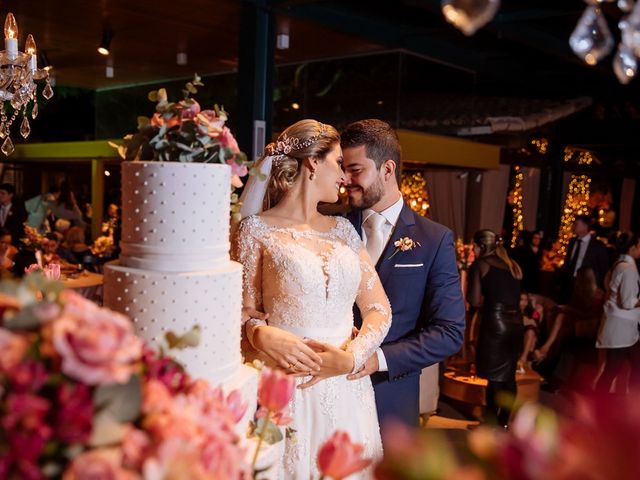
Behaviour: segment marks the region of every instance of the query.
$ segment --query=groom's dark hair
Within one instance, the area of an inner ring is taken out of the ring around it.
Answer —
[[[348,125],[341,134],[341,148],[348,148],[364,146],[367,157],[373,160],[378,170],[384,162],[389,159],[394,161],[396,165],[396,180],[400,183],[401,157],[401,149],[398,137],[393,128],[387,123],[378,119],[367,119],[354,122]]]

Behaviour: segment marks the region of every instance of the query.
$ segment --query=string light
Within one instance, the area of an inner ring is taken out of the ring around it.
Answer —
[[[514,179],[514,184],[512,192],[512,202],[513,222],[513,226],[511,240],[511,248],[515,248],[521,231],[524,229],[523,204],[523,188],[524,174],[520,166],[515,166],[514,169],[515,174]]]
[[[588,204],[591,180],[588,175],[577,175],[573,174],[571,178],[561,220],[557,246],[557,253],[556,258],[564,259],[566,255],[569,241],[573,235],[573,225],[577,216],[587,214],[589,210]]]
[[[411,173],[412,174],[406,173],[401,176],[401,183],[400,190],[405,200],[413,210],[421,215],[427,216],[429,208],[428,195],[426,188],[426,181],[421,172]]]
[[[579,165],[590,165],[594,160],[594,156],[589,151],[576,149],[572,147],[568,146],[564,148],[564,161],[568,162],[572,160],[576,160]]]
[[[545,138],[541,138],[539,139],[533,139],[531,140],[531,144],[535,147],[540,154],[545,155],[547,152],[549,143],[547,139]]]

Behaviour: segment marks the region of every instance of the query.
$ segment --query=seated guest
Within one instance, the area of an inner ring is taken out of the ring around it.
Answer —
[[[0,184],[0,227],[8,231],[11,235],[13,242],[21,239],[24,235],[24,223],[27,217],[27,213],[23,202],[19,201],[14,197],[15,189],[13,185],[8,183]]]
[[[80,264],[87,268],[92,269],[96,262],[94,257],[89,247],[85,242],[85,236],[84,229],[80,227],[73,227],[68,230],[65,238],[66,248],[70,254],[69,258],[71,263]]]
[[[534,305],[534,301],[524,290],[520,295],[520,309],[522,313],[525,332],[523,349],[518,364],[518,373],[524,373],[526,368],[530,366],[529,357],[533,352],[538,343],[540,336],[540,329],[544,314],[543,306],[539,304]]]
[[[18,250],[12,244],[12,238],[10,233],[5,229],[0,229],[0,276],[6,276],[5,274],[9,273],[14,264],[14,258]]]
[[[617,250],[620,256],[607,276],[607,299],[605,304],[603,321],[595,347],[606,350],[606,357],[604,369],[596,385],[596,390],[603,393],[608,393],[614,380],[627,362],[631,368],[630,385],[635,388],[640,388],[640,348],[638,326],[640,322],[640,278],[636,264],[636,260],[640,259],[640,238],[631,233],[623,233],[618,237]]]

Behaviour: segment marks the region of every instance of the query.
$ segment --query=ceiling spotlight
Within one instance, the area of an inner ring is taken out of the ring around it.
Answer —
[[[101,55],[108,56],[110,53],[110,45],[113,37],[113,33],[110,29],[105,27],[103,31],[102,38],[99,46],[97,50]]]
[[[109,170],[105,170],[104,173],[105,176],[109,177],[111,174]]]
[[[177,64],[182,66],[187,65],[188,61],[188,57],[186,52],[178,52],[176,56],[176,60]]]
[[[296,102],[294,102],[291,104],[291,108],[295,110],[296,110],[300,109],[300,105]]]
[[[114,78],[114,67],[113,60],[112,56],[107,58],[105,74],[106,78]]]
[[[282,50],[289,49],[290,43],[290,23],[288,18],[283,18],[279,20],[277,29],[276,44],[277,49]]]

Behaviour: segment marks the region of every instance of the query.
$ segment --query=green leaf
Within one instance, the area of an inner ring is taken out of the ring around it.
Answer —
[[[194,76],[192,81],[193,85],[201,86],[205,86],[204,85],[201,81],[201,77],[196,73],[194,73]]]
[[[158,91],[154,90],[155,91],[150,91],[148,94],[148,99],[153,102],[157,102],[158,100]]]
[[[108,412],[102,412],[95,415],[93,419],[93,426],[89,442],[90,447],[102,447],[120,443],[124,438],[129,428],[127,424],[120,422],[112,417]]]
[[[150,124],[150,120],[148,117],[144,116],[139,116],[137,117],[138,129],[140,129]]]
[[[140,415],[140,411],[142,398],[142,383],[139,375],[132,375],[128,383],[124,384],[99,385],[94,392],[94,402],[98,407],[102,413],[107,414],[113,419],[120,422],[130,422],[136,419]]]
[[[167,343],[169,349],[182,349],[190,347],[195,347],[199,344],[200,340],[200,328],[197,324],[191,330],[180,336],[179,336],[172,331],[167,332],[165,335],[165,339]]]
[[[268,420],[266,416],[258,419],[256,423],[252,425],[253,429],[253,434],[257,436],[263,436],[263,440],[267,443],[272,445],[282,440],[283,438],[282,432],[280,428],[270,420]]]
[[[185,85],[187,91],[192,94],[196,94],[198,90],[195,87],[191,82],[190,82]]]

